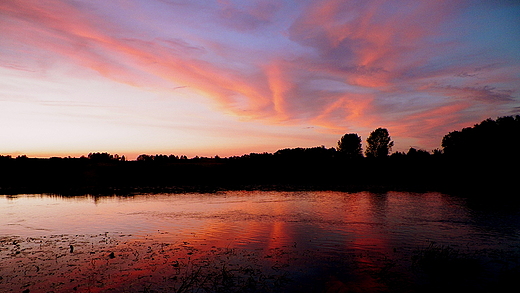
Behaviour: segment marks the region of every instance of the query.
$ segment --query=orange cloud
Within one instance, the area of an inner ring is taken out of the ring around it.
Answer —
[[[389,128],[393,135],[400,137],[412,137],[418,139],[418,144],[432,149],[440,147],[440,143],[443,136],[449,132],[458,129],[468,126],[468,122],[463,117],[463,111],[467,110],[472,106],[471,103],[455,103],[451,103],[434,107],[405,116],[393,123]]]
[[[5,0],[0,2],[0,25],[6,43],[19,44],[23,49],[11,54],[10,68],[33,68],[35,63],[73,62],[115,81],[139,87],[170,89],[180,86],[207,97],[220,111],[245,119],[260,119],[268,123],[304,123],[318,126],[340,133],[347,129],[362,130],[383,126],[392,127],[399,136],[438,134],[448,128],[488,115],[499,113],[499,107],[516,101],[514,89],[490,85],[502,81],[515,82],[518,78],[502,65],[455,63],[457,55],[450,55],[459,45],[457,41],[436,39],[444,34],[441,29],[466,4],[462,1],[358,1],[327,0],[298,5],[298,10],[276,1],[262,1],[240,6],[223,0],[200,13],[200,5],[192,4],[165,8],[172,17],[181,10],[190,26],[180,27],[180,22],[171,21],[169,30],[161,31],[149,23],[154,16],[163,17],[164,11],[154,10],[146,19],[145,3],[139,13],[146,22],[137,17],[131,25],[115,16],[136,6],[129,4],[118,8],[122,11],[97,11],[93,5],[63,0],[28,1]],[[201,15],[208,17],[207,24],[194,24]],[[405,103],[411,95],[415,95],[416,107]],[[472,111],[480,107],[478,114],[463,116],[461,111]],[[260,32],[268,33],[266,39]]]
[[[370,118],[370,109],[372,98],[364,95],[350,95],[339,98],[335,98],[331,100],[330,104],[326,105],[318,116],[313,118],[312,122],[317,125],[325,128],[334,130],[338,133],[343,133],[349,128],[363,128],[368,126],[373,122],[373,118]],[[347,123],[352,126],[346,127]]]

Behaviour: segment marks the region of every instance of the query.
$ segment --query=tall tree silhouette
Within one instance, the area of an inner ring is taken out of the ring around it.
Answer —
[[[365,153],[367,157],[382,158],[387,157],[391,149],[394,144],[391,138],[387,129],[383,128],[378,128],[372,132],[367,139],[367,147]]]
[[[361,137],[354,133],[348,133],[350,134],[346,134],[341,137],[337,144],[337,149],[341,154],[342,155],[348,158],[357,158],[362,157],[362,152]]]

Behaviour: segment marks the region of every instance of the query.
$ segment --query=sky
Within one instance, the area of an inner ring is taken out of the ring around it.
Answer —
[[[325,146],[333,148],[344,133],[358,133],[364,142],[372,130],[386,127],[395,143],[393,151],[406,151],[411,147],[428,150],[440,148],[442,137],[449,132],[473,125],[485,119],[520,114],[520,1],[514,0],[354,0],[273,1],[193,0],[1,0],[0,5],[0,154],[38,157],[86,155],[91,152],[107,152],[134,158],[140,154],[167,154],[227,157],[255,152],[272,152],[284,148]]]

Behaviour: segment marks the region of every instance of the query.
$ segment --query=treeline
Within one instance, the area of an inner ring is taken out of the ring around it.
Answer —
[[[41,159],[37,158],[0,156],[0,193],[35,192],[75,193],[149,191],[203,191],[223,189],[275,188],[280,189],[396,190],[480,191],[518,189],[517,183],[520,154],[520,116],[507,116],[495,120],[489,119],[470,127],[448,133],[442,140],[442,148],[431,151],[411,148],[406,152],[390,152],[394,144],[387,129],[379,128],[373,131],[366,140],[366,149],[362,150],[361,137],[354,133],[347,133],[339,139],[336,147],[289,148],[279,150],[274,153],[254,153],[223,158],[218,156],[188,158],[184,155],[142,154],[135,160],[128,160],[123,156],[97,152],[78,158],[55,158]]]
[[[501,117],[495,120],[491,119],[484,120],[480,123],[473,126],[465,128],[460,131],[453,131],[446,135],[442,140],[442,146],[445,154],[452,157],[485,159],[494,158],[498,159],[517,158],[520,156],[520,115],[514,116]]]

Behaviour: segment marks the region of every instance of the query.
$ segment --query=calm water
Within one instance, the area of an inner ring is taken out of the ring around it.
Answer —
[[[53,251],[56,265],[61,254],[69,266],[78,269],[73,278],[66,272],[60,272],[72,285],[54,280],[40,289],[62,291],[71,290],[89,292],[111,290],[115,292],[152,290],[173,292],[186,282],[187,272],[199,261],[215,263],[230,260],[228,265],[219,265],[220,279],[227,281],[224,269],[233,265],[237,268],[254,268],[257,275],[236,269],[229,287],[214,285],[211,289],[201,281],[184,292],[226,291],[231,288],[236,291],[274,291],[335,292],[336,287],[362,292],[415,292],[430,287],[432,291],[452,284],[439,284],[434,278],[447,278],[430,271],[437,266],[462,266],[468,260],[479,266],[479,270],[460,277],[454,291],[466,286],[490,289],[506,276],[520,276],[518,256],[520,252],[520,210],[511,206],[490,208],[485,205],[468,205],[465,200],[438,193],[412,193],[400,192],[376,193],[231,191],[212,194],[160,194],[125,197],[67,197],[36,195],[0,196],[0,235],[2,242],[0,290],[18,292],[25,288],[35,288],[22,276],[40,277],[43,283],[47,280],[46,271],[60,270],[59,265],[52,266],[44,256],[47,250]],[[102,280],[85,285],[86,275],[80,283],[82,260],[93,272],[98,258],[107,271],[114,270],[112,279],[100,275]],[[180,261],[186,271],[177,278],[174,274]],[[14,266],[25,267],[14,276],[10,269]],[[145,279],[129,272],[144,272]],[[151,256],[147,260],[140,258],[147,253]],[[134,281],[132,289],[124,286]],[[255,279],[259,274],[266,277]],[[250,284],[253,278],[257,285]]]

